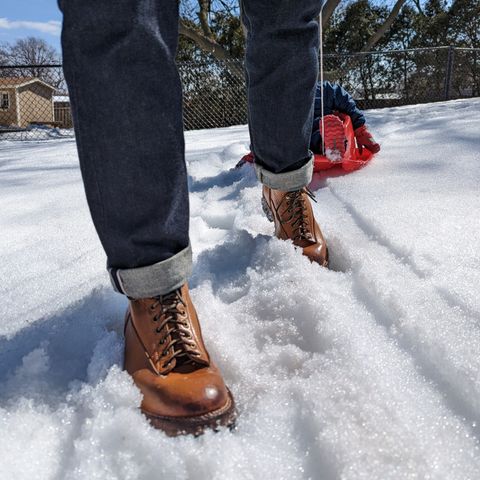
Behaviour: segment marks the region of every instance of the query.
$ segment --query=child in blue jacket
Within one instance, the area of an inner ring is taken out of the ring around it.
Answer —
[[[341,112],[350,116],[358,146],[363,147],[374,153],[380,152],[380,146],[367,129],[365,116],[357,106],[353,98],[344,88],[339,85],[324,81],[323,86],[324,108],[324,116],[330,115],[336,112]],[[322,91],[320,82],[318,81],[315,95],[314,116],[310,144],[310,148],[313,153],[322,154],[326,154],[322,150],[322,141],[320,129],[320,121],[322,117],[321,104],[321,99]],[[343,155],[345,146],[341,147],[340,146],[345,140],[344,132],[341,121],[338,119],[343,138],[331,138],[332,132],[327,129],[325,133],[326,138],[330,132],[330,138],[339,147],[343,149],[340,153]],[[254,156],[252,152],[248,152],[235,167],[240,167],[246,162],[254,162]],[[332,133],[335,136],[338,129]],[[328,156],[328,145],[326,145],[327,153]]]
[[[358,145],[376,153],[380,150],[380,146],[373,138],[366,126],[366,121],[364,115],[358,108],[353,98],[344,88],[339,85],[324,81],[323,83],[324,115],[330,115],[337,111],[349,115],[351,119]],[[320,129],[321,111],[321,99],[322,91],[320,82],[318,82],[315,97],[314,118],[310,145],[310,149],[315,153],[322,153],[322,142]]]

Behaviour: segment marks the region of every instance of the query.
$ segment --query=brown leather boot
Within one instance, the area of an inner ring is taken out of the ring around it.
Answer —
[[[291,239],[295,245],[303,249],[303,254],[308,257],[311,261],[320,264],[321,266],[328,267],[328,250],[326,242],[318,225],[315,220],[310,200],[311,199],[315,200],[314,194],[307,188],[290,192],[275,190],[263,185],[263,190],[262,205],[267,218],[275,224],[275,235],[280,239],[286,240]]]
[[[125,329],[125,368],[143,394],[141,409],[154,426],[173,436],[185,433],[200,434],[207,428],[214,429],[219,426],[233,426],[236,415],[233,397],[226,387],[219,371],[210,358],[205,348],[196,312],[190,297],[187,284],[168,294],[152,298],[131,300],[126,316]]]

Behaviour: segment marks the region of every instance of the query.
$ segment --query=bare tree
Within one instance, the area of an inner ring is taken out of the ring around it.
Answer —
[[[9,75],[20,76],[26,76],[39,78],[57,88],[63,86],[63,76],[60,68],[56,69],[41,67],[45,65],[59,64],[60,60],[58,52],[43,39],[34,37],[30,37],[18,40],[12,45],[6,45],[5,51],[7,64],[14,66],[22,66],[22,68],[9,70]]]
[[[0,44],[0,66],[9,64],[8,63],[8,45],[6,44]],[[0,71],[0,77],[1,75],[2,71],[1,73]]]
[[[59,62],[59,57],[58,52],[43,39],[34,37],[29,37],[27,38],[18,40],[8,48],[8,56],[11,63],[25,65],[38,65],[55,64]]]

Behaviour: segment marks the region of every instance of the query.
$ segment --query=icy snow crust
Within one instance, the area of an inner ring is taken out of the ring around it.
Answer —
[[[271,237],[272,228],[261,212],[260,189],[249,164],[236,171],[229,170],[248,149],[246,126],[186,133],[191,195],[191,234],[195,255],[192,294],[201,318],[207,342],[237,400],[240,413],[237,431],[174,439],[152,429],[136,408],[141,396],[122,369],[122,327],[125,299],[111,291],[104,269],[104,257],[90,220],[82,188],[74,141],[61,139],[38,142],[4,142],[0,144],[0,253],[0,478],[5,479],[370,479],[480,479],[479,427],[480,407],[480,252],[478,243],[480,215],[479,99],[368,112],[369,124],[384,149],[366,169],[344,176],[315,178],[312,186],[317,194],[316,214],[330,244],[332,263],[330,272],[311,264],[288,244]]]

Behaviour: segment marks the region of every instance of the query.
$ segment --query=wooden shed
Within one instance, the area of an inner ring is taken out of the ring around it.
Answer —
[[[38,78],[30,77],[0,77],[0,126],[7,127],[25,127],[32,123],[47,124],[55,124],[53,96],[55,88],[42,80]]]

